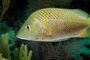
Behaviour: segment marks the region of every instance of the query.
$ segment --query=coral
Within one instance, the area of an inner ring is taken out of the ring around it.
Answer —
[[[4,58],[3,58],[1,53],[0,56],[0,60],[9,60]]]
[[[0,54],[2,54],[2,58],[3,57],[9,60],[15,59],[13,60],[31,60],[32,55],[32,51],[30,50],[28,54],[28,50],[27,45],[22,44],[19,51],[17,47],[16,49],[15,47],[14,54],[13,53],[14,57],[13,59],[13,55],[12,57],[10,53],[12,52],[11,51],[9,47],[8,37],[8,33],[4,34],[1,35],[2,39],[1,37],[0,48]],[[1,56],[0,55],[0,57],[1,57]]]
[[[18,48],[15,48],[14,56],[14,60],[31,60],[32,55],[32,51],[29,51],[29,55],[28,52],[27,45],[22,44],[19,51],[18,51]],[[19,52],[19,54],[17,53]],[[19,57],[17,56],[19,55]],[[27,54],[28,54],[28,55],[27,56]]]
[[[9,45],[8,40],[8,34],[6,32],[5,36],[3,33],[1,40],[2,45],[1,46],[1,50],[0,50],[2,53],[2,55],[3,57],[8,59],[9,57],[10,59],[10,52],[9,47],[8,43]]]
[[[17,41],[17,40],[15,32],[12,27],[9,27],[8,31],[7,29],[8,37],[10,42],[9,47],[14,47]]]
[[[17,40],[15,32],[13,28],[12,27],[8,27],[8,26],[5,21],[4,21],[0,23],[0,31],[1,29],[0,34],[2,34],[3,34],[7,32],[8,34],[8,38],[10,43],[9,46],[11,48],[15,46]],[[0,36],[1,36],[2,35],[0,35]]]
[[[83,54],[85,51],[86,55],[88,53],[89,55],[90,50],[86,48],[85,49],[84,43],[85,45],[85,41],[84,40],[80,38],[81,39],[77,38],[72,38],[74,39],[70,39],[66,41],[58,42],[37,42],[29,41],[31,42],[27,41],[27,43],[30,49],[32,49],[33,53],[33,57],[35,57],[32,59],[37,60],[81,60],[84,58],[80,55]]]
[[[2,2],[3,6],[1,7],[3,7],[2,12],[0,19],[0,23],[2,20],[4,15],[8,9],[10,4],[10,0],[2,0]]]

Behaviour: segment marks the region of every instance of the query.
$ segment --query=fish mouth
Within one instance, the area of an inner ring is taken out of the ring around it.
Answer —
[[[16,35],[17,38],[27,40],[27,39],[22,37],[17,34]]]
[[[22,39],[20,36],[19,37],[17,33],[16,36],[16,37]]]
[[[16,35],[17,38],[19,38],[21,37]]]
[[[34,39],[26,38],[18,35],[17,33],[16,36],[16,37],[20,39],[27,40],[36,40]]]
[[[29,40],[31,39],[27,39],[19,36],[16,36],[17,38],[25,40]]]
[[[16,37],[19,38],[20,38],[20,35],[19,37],[17,32]]]
[[[32,41],[35,41],[46,42],[40,39],[36,39],[26,38],[22,37],[17,34],[16,33],[16,37],[20,39]]]
[[[26,39],[24,38],[20,37],[17,33],[16,36],[16,37],[20,39]]]

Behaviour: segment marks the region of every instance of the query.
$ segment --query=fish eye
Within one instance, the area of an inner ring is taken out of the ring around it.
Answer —
[[[30,29],[30,25],[27,25],[26,28],[29,29]]]

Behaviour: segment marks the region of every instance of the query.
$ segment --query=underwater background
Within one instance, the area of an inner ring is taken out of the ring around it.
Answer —
[[[39,9],[50,7],[60,8],[75,9],[81,9],[85,11],[90,14],[90,0],[0,0],[0,60],[90,60],[90,37],[84,38],[70,38],[70,39],[66,41],[56,42],[44,42],[30,41],[18,39],[16,38],[16,34],[21,27],[22,25],[26,20],[30,14]]]

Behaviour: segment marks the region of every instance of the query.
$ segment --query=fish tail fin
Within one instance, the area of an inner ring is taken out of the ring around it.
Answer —
[[[81,37],[86,37],[90,36],[90,18],[86,18],[88,19],[85,19],[85,21],[88,25],[88,29],[86,29],[78,36]]]
[[[90,28],[89,28],[85,30],[78,36],[81,37],[89,37],[90,35]]]
[[[90,28],[90,18],[87,18],[86,20],[89,25]]]

